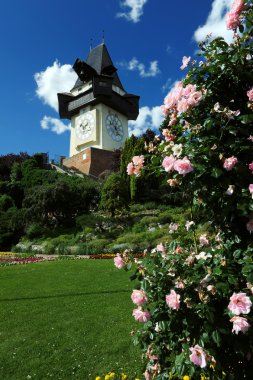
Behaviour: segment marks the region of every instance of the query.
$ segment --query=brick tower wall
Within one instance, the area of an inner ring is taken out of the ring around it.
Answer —
[[[97,177],[106,170],[111,170],[112,168],[113,158],[114,152],[96,148],[91,147],[86,149],[79,153],[69,158],[65,158],[62,163],[65,167],[76,169],[85,174],[90,175]]]

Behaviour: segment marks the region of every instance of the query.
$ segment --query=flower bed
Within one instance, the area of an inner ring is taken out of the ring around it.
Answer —
[[[119,374],[117,374],[113,372],[110,373],[102,376],[98,376],[94,379],[97,380],[111,380],[109,379],[118,380],[140,380],[144,377],[138,377],[129,376],[123,373]],[[172,375],[170,373],[168,379],[175,380],[193,380],[190,376],[186,375],[182,377],[175,377]],[[199,375],[201,376],[197,379],[195,380],[210,380],[208,379],[210,378],[203,375]],[[157,377],[153,377],[149,379],[151,380],[155,380],[156,378]]]
[[[44,258],[40,257],[25,257],[27,258],[21,257],[0,257],[0,266],[9,265],[23,264],[41,262],[39,261],[44,261]]]
[[[20,254],[9,252],[0,252],[0,266],[20,264],[24,264],[33,263],[44,261],[67,260],[91,259],[95,260],[114,259],[118,254],[110,253],[106,253],[86,255],[51,255],[53,256],[47,255],[38,255]],[[139,258],[143,257],[143,253],[138,253],[133,255],[135,258]]]
[[[104,253],[100,254],[95,254],[89,255],[89,258],[92,259],[113,259],[119,254],[115,254]],[[139,258],[143,257],[143,253],[138,253],[133,255],[135,258]]]

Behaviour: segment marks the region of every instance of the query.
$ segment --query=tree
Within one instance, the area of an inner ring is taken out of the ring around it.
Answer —
[[[0,156],[0,179],[3,180],[8,180],[10,175],[12,165],[16,162],[19,163],[21,163],[26,160],[30,157],[27,153],[22,152],[18,155],[14,154],[9,154]]]
[[[19,162],[14,162],[11,167],[10,176],[10,180],[13,184],[14,183],[21,180],[22,176],[21,165]]]
[[[106,180],[103,186],[101,194],[101,198],[100,207],[105,210],[110,212],[112,217],[114,217],[117,210],[121,210],[128,207],[129,201],[128,190],[126,182],[122,178],[119,173],[112,173]]]
[[[82,182],[85,186],[85,182],[79,179],[76,181],[71,180],[67,177],[65,177],[55,183],[32,187],[29,191],[27,191],[23,202],[23,206],[26,210],[25,214],[27,221],[39,222],[48,227],[54,227],[62,225],[70,226],[75,224],[75,217],[90,210],[93,206],[97,199],[97,194],[94,187],[87,186],[89,187],[82,186]]]
[[[1,196],[0,197],[0,211],[6,211],[10,208],[14,206],[14,202],[12,198],[9,195],[5,194]]]

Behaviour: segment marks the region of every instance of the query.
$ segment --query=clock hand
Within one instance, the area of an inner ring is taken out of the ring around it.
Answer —
[[[114,131],[115,135],[119,135],[118,131],[117,126],[114,125],[114,127],[113,125],[114,129],[115,133]]]

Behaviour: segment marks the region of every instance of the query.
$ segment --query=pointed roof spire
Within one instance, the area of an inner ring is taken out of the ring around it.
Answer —
[[[116,72],[117,70],[113,64],[105,43],[103,43],[90,50],[89,54],[84,64],[90,66],[99,76],[101,75],[112,76],[113,78],[113,84],[114,84],[123,90],[125,90],[124,89],[120,80],[117,73]],[[78,78],[73,89],[83,84],[83,82]],[[82,61],[79,60],[75,61],[80,63]],[[74,65],[74,70],[75,68],[75,63]]]

